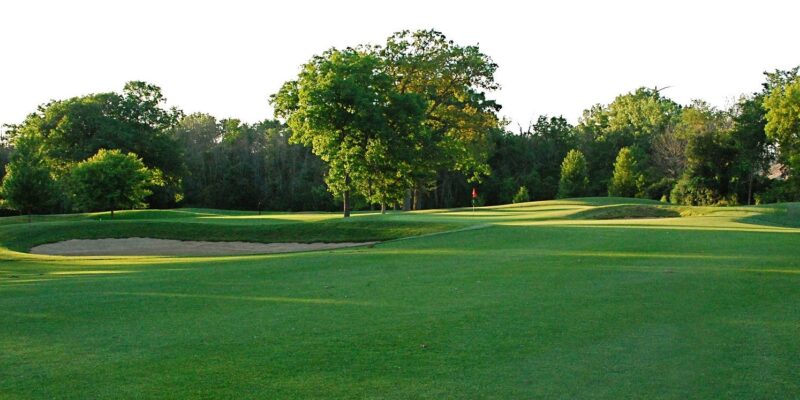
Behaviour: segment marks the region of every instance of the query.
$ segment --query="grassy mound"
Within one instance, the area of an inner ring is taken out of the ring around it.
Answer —
[[[625,204],[621,205],[614,205],[598,207],[585,210],[572,214],[571,218],[584,219],[595,219],[599,220],[614,219],[632,219],[655,218],[666,218],[681,217],[680,212],[672,208],[660,206],[640,204]]]
[[[177,210],[144,210],[132,212],[121,212],[111,220],[108,214],[85,214],[82,218],[75,216],[53,216],[41,218],[33,223],[20,222],[0,224],[0,245],[12,250],[25,252],[38,245],[73,239],[89,239],[143,237],[165,239],[211,241],[243,241],[269,243],[292,242],[308,243],[317,242],[350,242],[383,241],[405,237],[435,233],[454,229],[459,225],[444,222],[432,223],[420,221],[407,221],[365,216],[345,220],[333,214],[283,214],[284,218],[278,218],[279,214],[263,215],[206,211],[201,213]]]

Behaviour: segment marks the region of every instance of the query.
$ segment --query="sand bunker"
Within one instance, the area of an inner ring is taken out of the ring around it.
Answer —
[[[181,255],[186,256],[237,255],[279,253],[333,249],[374,244],[378,242],[310,243],[270,243],[187,241],[145,238],[123,238],[121,239],[76,239],[36,246],[31,249],[31,253],[38,254],[74,256],[91,256],[110,255],[131,256],[135,255],[166,256]]]

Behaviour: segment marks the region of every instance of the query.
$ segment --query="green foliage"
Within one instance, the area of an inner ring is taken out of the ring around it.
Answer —
[[[335,204],[324,184],[325,164],[308,149],[303,146],[289,143],[290,132],[285,125],[275,121],[265,121],[254,124],[245,124],[233,119],[218,121],[212,116],[204,114],[192,114],[183,118],[173,131],[174,137],[184,149],[186,169],[181,178],[185,195],[182,204],[217,208],[258,210],[333,211]]]
[[[512,203],[522,203],[530,201],[530,197],[528,189],[524,186],[520,186],[519,190],[517,192],[514,196],[512,200]]]
[[[586,195],[587,188],[589,181],[588,177],[586,161],[583,153],[578,150],[570,150],[565,157],[561,165],[561,172],[559,184],[558,198],[579,197]]]
[[[525,130],[515,134],[504,130],[496,129],[491,132],[491,156],[488,161],[493,174],[485,178],[481,186],[485,188],[488,204],[505,204],[511,202],[520,185],[528,188],[532,200],[552,199],[557,195],[561,164],[568,151],[575,146],[572,126],[562,117],[553,117],[541,116]]]
[[[620,150],[614,165],[614,172],[608,188],[608,192],[609,196],[624,197],[641,197],[644,180],[644,175],[639,172],[639,167],[634,155],[630,148],[625,147]]]
[[[496,112],[500,107],[485,96],[484,91],[498,89],[493,76],[497,66],[475,46],[459,46],[435,31],[402,31],[390,37],[384,47],[360,47],[356,49],[331,50],[305,64],[297,80],[288,82],[271,98],[277,115],[286,119],[292,131],[292,141],[309,147],[329,165],[326,180],[332,193],[344,195],[346,201],[352,189],[369,201],[383,206],[401,203],[406,194],[433,187],[440,170],[464,173],[470,180],[477,180],[489,172],[486,162],[488,151],[487,142],[489,131],[498,127]],[[415,196],[414,205],[418,204],[420,196]]]
[[[764,94],[756,94],[752,96],[743,96],[732,109],[734,126],[731,132],[731,138],[737,153],[734,170],[736,191],[739,198],[746,201],[748,205],[753,203],[753,193],[765,190],[765,174],[769,169],[774,158],[771,150],[772,140],[767,137],[765,129],[766,121],[766,114],[763,104]]]
[[[132,153],[124,154],[118,150],[109,150],[101,149],[97,154],[86,160],[76,164],[70,171],[70,184],[75,205],[81,209],[89,211],[101,211],[110,210],[112,218],[115,210],[127,208],[136,208],[146,206],[145,197],[151,194],[151,187],[162,183],[159,171],[148,169],[139,157]]]
[[[607,105],[597,105],[585,111],[576,129],[581,150],[586,154],[590,181],[589,194],[600,195],[607,193],[613,171],[614,160],[623,147],[636,147],[646,154],[653,154],[652,144],[655,138],[666,133],[676,122],[681,114],[681,107],[673,101],[661,95],[660,91],[656,89],[640,88],[633,92],[618,96],[613,102]],[[666,171],[660,168],[651,168],[649,161],[642,159],[641,171],[651,170],[644,185],[648,185],[663,178]]]
[[[163,207],[173,205],[180,192],[179,177],[183,169],[181,149],[169,134],[169,130],[181,116],[181,112],[176,109],[165,110],[163,106],[166,100],[157,86],[138,81],[133,81],[126,84],[121,94],[112,92],[96,94],[55,101],[41,106],[20,125],[12,127],[10,134],[12,138],[22,135],[34,136],[42,142],[42,148],[49,159],[55,175],[60,178],[67,174],[72,164],[91,157],[101,149],[118,149],[123,152],[132,152],[140,156],[147,167],[162,170],[165,183],[149,200],[151,205]]]
[[[368,199],[382,204],[398,202],[405,188],[409,187],[414,150],[420,143],[423,103],[417,94],[398,92],[390,76],[384,72],[383,61],[374,53],[361,49],[332,50],[314,58],[304,66],[297,80],[286,83],[272,99],[276,114],[287,119],[287,124],[292,130],[291,141],[311,148],[313,152],[329,165],[326,182],[333,193],[343,195],[345,216],[349,216],[349,195],[351,190],[357,190]]]
[[[487,99],[486,92],[500,89],[494,78],[497,67],[490,57],[482,53],[478,46],[462,46],[446,38],[442,33],[432,30],[402,31],[391,36],[379,51],[386,67],[386,72],[392,77],[399,93],[416,93],[424,101],[424,131],[420,137],[412,166],[414,184],[418,187],[431,186],[439,170],[446,169],[460,172],[466,175],[470,181],[478,181],[490,172],[487,163],[489,133],[500,126],[496,113],[501,108],[495,101]]]
[[[787,82],[776,85],[764,100],[764,107],[767,111],[766,116],[767,122],[765,128],[767,136],[777,142],[779,146],[779,158],[787,168],[789,172],[789,179],[796,191],[795,199],[800,198],[800,77],[795,77]]]
[[[729,114],[716,109],[703,102],[696,102],[691,106],[686,108],[681,115],[681,121],[676,129],[681,136],[687,137],[686,158],[686,168],[681,179],[677,183],[671,194],[672,203],[692,205],[713,205],[721,202],[737,203],[737,195],[733,182],[736,170],[737,150],[731,134],[733,122]]]
[[[42,145],[37,138],[28,136],[18,136],[15,141],[15,150],[10,162],[6,167],[5,175],[2,184],[2,192],[6,205],[12,208],[28,214],[51,211],[58,200],[57,186],[48,161],[42,149]]]

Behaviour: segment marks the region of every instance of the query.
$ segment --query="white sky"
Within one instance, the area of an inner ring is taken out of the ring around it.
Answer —
[[[461,44],[477,44],[500,65],[496,78],[504,88],[493,95],[503,106],[502,114],[523,126],[540,114],[563,115],[573,122],[592,104],[610,102],[615,96],[642,86],[673,86],[663,93],[684,104],[697,97],[723,107],[739,94],[759,90],[763,70],[787,69],[800,64],[800,1],[572,1],[526,2],[522,0],[470,1],[287,1],[271,3],[264,1],[17,1],[0,2],[0,123],[18,123],[38,105],[49,100],[105,91],[120,91],[127,80],[144,80],[161,86],[170,104],[189,112],[208,112],[219,118],[234,117],[250,122],[273,117],[267,99],[285,81],[294,78],[302,62],[332,46],[341,47],[363,43],[378,43],[397,30],[434,28]]]

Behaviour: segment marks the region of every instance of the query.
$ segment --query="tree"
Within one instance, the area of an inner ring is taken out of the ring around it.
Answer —
[[[172,130],[171,135],[173,139],[180,148],[186,168],[182,171],[181,179],[184,203],[192,205],[205,204],[211,204],[208,198],[209,191],[213,190],[212,186],[220,181],[214,176],[219,166],[215,161],[213,151],[217,147],[221,134],[215,118],[207,114],[195,113],[183,117]]]
[[[88,211],[97,210],[110,210],[112,219],[115,210],[127,208],[142,207],[146,205],[144,198],[152,193],[150,188],[155,185],[162,184],[158,170],[148,169],[137,155],[130,153],[125,154],[117,150],[110,150],[100,149],[97,154],[86,160],[76,164],[70,171],[70,182],[75,204],[80,208]]]
[[[49,211],[56,202],[58,194],[55,181],[49,164],[38,140],[33,137],[17,137],[14,142],[15,148],[10,162],[6,167],[6,172],[2,185],[2,193],[6,202],[10,207],[28,215],[29,223],[31,218],[30,214],[38,212]]]
[[[157,86],[139,81],[131,81],[124,86],[122,93],[108,92],[54,101],[41,106],[20,125],[12,127],[9,133],[13,137],[23,134],[36,136],[42,143],[42,148],[52,162],[53,172],[58,179],[67,173],[73,163],[87,159],[102,149],[119,149],[123,152],[132,152],[140,156],[147,166],[162,171],[165,182],[148,200],[152,205],[173,206],[180,191],[180,176],[184,169],[181,149],[170,133],[170,128],[174,126],[183,114],[178,109],[164,109],[166,100]]]
[[[331,49],[305,64],[297,80],[285,83],[271,98],[277,116],[285,118],[292,131],[291,141],[311,147],[313,152],[329,165],[325,181],[332,193],[342,196],[344,217],[350,217],[351,191],[358,190],[365,196],[385,203],[397,196],[396,187],[408,187],[406,180],[410,179],[413,157],[425,131],[420,127],[423,104],[419,96],[412,93],[401,93],[396,90],[391,77],[384,73],[385,66],[379,57],[367,49],[349,49],[342,50]]]
[[[586,195],[586,192],[589,182],[587,171],[586,159],[581,151],[573,149],[568,152],[561,165],[561,172],[559,184],[558,198],[578,197]]]
[[[789,179],[795,190],[795,198],[800,197],[800,77],[795,77],[790,81],[776,85],[764,100],[764,107],[766,111],[766,122],[765,130],[768,137],[776,141],[778,145],[779,159],[788,171]]]
[[[384,60],[388,75],[392,77],[399,94],[416,93],[424,102],[423,131],[417,138],[417,147],[411,167],[413,188],[409,202],[412,209],[420,206],[421,191],[434,188],[436,179],[440,171],[457,171],[466,175],[470,181],[477,181],[490,172],[487,163],[489,133],[500,125],[496,114],[500,107],[495,101],[487,99],[486,92],[500,88],[493,78],[498,66],[476,46],[461,46],[446,38],[442,33],[432,30],[401,31],[391,36],[378,52]]]
[[[737,152],[735,169],[738,183],[743,183],[737,191],[741,194],[740,198],[746,198],[746,204],[753,204],[754,187],[758,182],[764,180],[764,176],[774,158],[771,151],[772,141],[767,137],[765,129],[766,122],[765,111],[763,105],[764,95],[759,92],[753,95],[741,97],[731,111],[734,125],[730,135]]]
[[[614,171],[609,185],[608,192],[609,196],[628,197],[637,197],[640,195],[644,180],[644,176],[639,170],[638,163],[634,156],[634,152],[628,147],[624,147],[620,151],[614,164]]]
[[[734,183],[736,162],[738,154],[732,137],[733,121],[730,114],[716,109],[702,101],[694,101],[692,105],[683,110],[680,121],[676,127],[676,133],[687,138],[686,155],[686,169],[671,194],[671,200],[676,203],[695,205],[708,205],[722,203],[736,203],[737,199]]]

